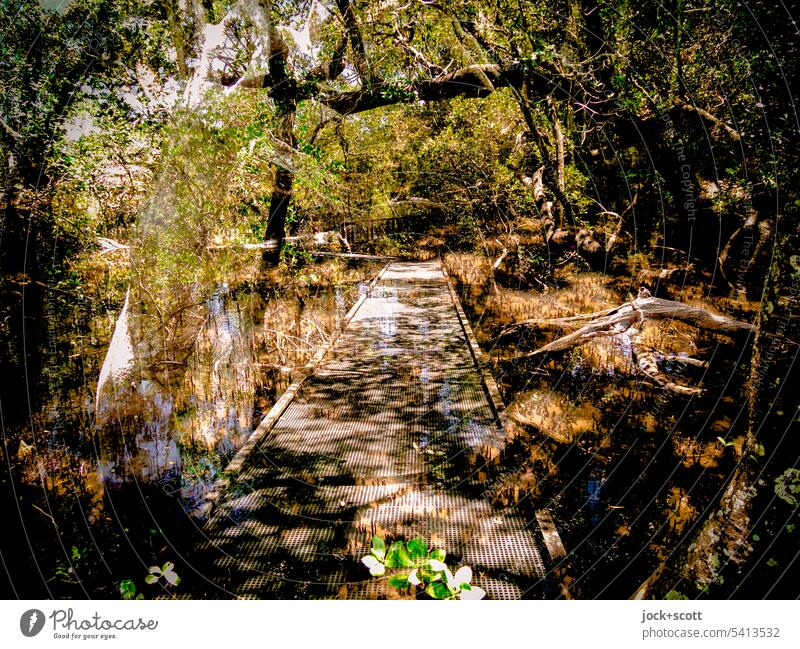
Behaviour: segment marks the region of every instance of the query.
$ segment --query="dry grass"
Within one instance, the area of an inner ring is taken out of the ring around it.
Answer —
[[[627,286],[619,280],[596,272],[578,272],[570,268],[557,269],[556,276],[559,287],[540,291],[515,290],[494,285],[491,275],[492,260],[484,256],[452,253],[444,257],[448,272],[462,283],[462,291],[469,290],[481,303],[474,306],[480,320],[476,329],[480,339],[487,343],[506,327],[524,320],[543,321],[600,311],[628,301]],[[570,398],[548,388],[515,394],[513,386],[507,396],[511,418],[526,429],[561,444],[571,444],[583,436],[594,434],[594,444],[603,445],[599,411],[591,404],[573,403]],[[569,358],[555,357],[546,359],[540,370],[551,372],[575,371],[616,378],[605,389],[610,398],[643,401],[650,392],[629,379],[641,378],[641,374],[632,361],[630,341],[624,333],[614,336],[594,338],[574,350]],[[667,320],[646,322],[639,343],[667,355],[701,357],[704,339],[695,327]],[[509,360],[521,353],[517,345],[522,343],[522,329],[519,338],[493,347],[491,354],[495,360]],[[568,332],[564,330],[533,327],[536,345]],[[653,433],[661,427],[644,409],[640,418],[641,430]],[[703,308],[709,308],[709,300],[697,292],[692,292],[690,301]],[[710,463],[714,449],[705,449],[703,462]],[[694,448],[687,451],[690,458],[696,455]],[[531,349],[531,338],[528,334],[527,349]]]
[[[532,427],[557,442],[565,444],[573,444],[581,435],[597,433],[600,429],[601,412],[589,402],[574,403],[562,394],[548,389],[519,394],[509,408],[509,416],[518,423]]]

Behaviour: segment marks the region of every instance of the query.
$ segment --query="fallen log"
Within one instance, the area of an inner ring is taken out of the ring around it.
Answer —
[[[286,243],[296,243],[301,244],[305,242],[310,242],[316,245],[330,245],[334,239],[340,240],[349,250],[349,245],[345,239],[336,231],[321,231],[318,232],[294,236],[289,236],[282,239]],[[234,243],[212,244],[208,245],[207,249],[213,250],[217,249],[240,248],[247,250],[275,250],[278,246],[278,242],[275,238],[264,241],[255,243]]]
[[[694,325],[701,329],[731,336],[739,332],[753,330],[753,325],[718,314],[705,309],[674,301],[652,297],[646,289],[641,288],[638,298],[616,307],[588,314],[545,320],[526,320],[505,328],[499,337],[507,335],[509,331],[521,326],[534,326],[540,328],[566,328],[579,325],[579,328],[527,354],[529,356],[566,350],[583,344],[594,338],[619,335],[623,335],[629,346],[635,369],[661,387],[676,393],[686,395],[700,394],[703,389],[674,383],[659,367],[659,360],[671,360],[699,367],[707,367],[707,362],[698,359],[662,353],[645,343],[643,333],[646,320],[675,320]]]
[[[391,261],[400,259],[400,257],[394,256],[375,255],[356,253],[344,253],[321,251],[310,251],[310,254],[315,257],[322,257],[341,258],[361,260],[382,261]]]
[[[753,325],[683,303],[645,295],[617,307],[593,313],[551,320],[528,320],[517,323],[511,327],[528,326],[537,326],[541,327],[564,326],[579,321],[589,320],[590,322],[579,329],[533,351],[530,355],[564,350],[582,344],[595,337],[621,334],[636,323],[641,323],[647,320],[677,320],[712,332],[731,335],[744,331],[753,331]]]
[[[643,343],[643,335],[642,325],[633,325],[626,331],[630,344],[631,353],[636,370],[655,382],[659,386],[679,394],[688,395],[695,395],[703,392],[703,388],[682,385],[674,382],[660,370],[657,358],[663,355],[655,349]],[[705,366],[706,362],[687,357],[679,359],[688,364],[700,366]]]

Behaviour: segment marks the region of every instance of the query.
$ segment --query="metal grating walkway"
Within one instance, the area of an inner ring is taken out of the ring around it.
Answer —
[[[313,373],[295,389],[274,420],[261,426],[254,442],[237,464],[239,474],[205,529],[206,578],[212,595],[251,598],[373,598],[392,595],[381,580],[372,579],[357,559],[367,552],[371,535],[407,538],[419,533],[446,550],[452,559],[472,566],[480,584],[492,598],[519,598],[544,576],[544,567],[534,533],[535,523],[495,511],[481,496],[481,468],[505,440],[491,393],[471,351],[468,326],[438,262],[392,264],[386,267],[366,297],[357,306],[346,329]]]

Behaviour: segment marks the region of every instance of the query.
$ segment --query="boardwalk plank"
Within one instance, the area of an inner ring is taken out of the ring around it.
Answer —
[[[494,510],[483,497],[475,473],[504,442],[505,433],[498,407],[472,352],[460,309],[438,262],[390,264],[356,311],[336,343],[248,452],[238,459],[239,478],[229,490],[206,527],[205,552],[212,566],[206,577],[218,594],[241,597],[372,598],[391,595],[383,582],[371,579],[358,562],[374,533],[400,538],[421,534],[445,548],[453,558],[473,566],[479,584],[494,598],[521,598],[545,573],[532,521]]]

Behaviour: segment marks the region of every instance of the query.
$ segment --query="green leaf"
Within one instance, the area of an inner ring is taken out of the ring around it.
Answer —
[[[687,596],[673,589],[667,592],[665,596],[665,600],[687,600],[688,598]]]
[[[418,575],[421,581],[426,584],[431,582],[436,581],[441,579],[441,573],[433,572],[427,566],[423,566],[418,569]]]
[[[388,549],[385,562],[387,567],[392,568],[399,567],[396,557],[398,550],[398,548],[403,546],[403,543],[400,541],[396,541]]]
[[[407,543],[407,549],[412,559],[421,559],[426,557],[428,552],[427,543],[425,539],[421,537],[417,537]]]
[[[388,577],[388,584],[391,586],[399,589],[408,588],[410,584],[408,576],[397,574]]]
[[[414,567],[414,561],[413,561],[405,547],[398,548],[397,556],[397,560],[400,567]]]
[[[438,582],[433,582],[428,585],[425,590],[428,595],[435,599],[439,600],[447,598],[450,596],[450,591],[444,583],[437,581]]]
[[[173,570],[174,566],[174,563],[170,562],[166,562],[162,567],[161,569],[164,573],[168,571]]]
[[[440,561],[444,561],[446,557],[446,551],[443,549],[435,549],[430,551],[429,558]]]
[[[119,587],[120,593],[123,599],[131,599],[135,596],[136,590],[135,583],[131,580],[124,580],[120,582]]]
[[[391,568],[402,567],[413,567],[414,563],[404,545],[402,541],[395,541],[389,549],[386,559],[386,566]]]
[[[145,577],[145,582],[148,584],[153,584],[157,582],[159,578],[159,577],[153,574],[150,574]]]
[[[384,540],[378,535],[374,535],[372,539],[372,551],[375,556],[380,559],[384,559],[386,555],[386,548]]]

